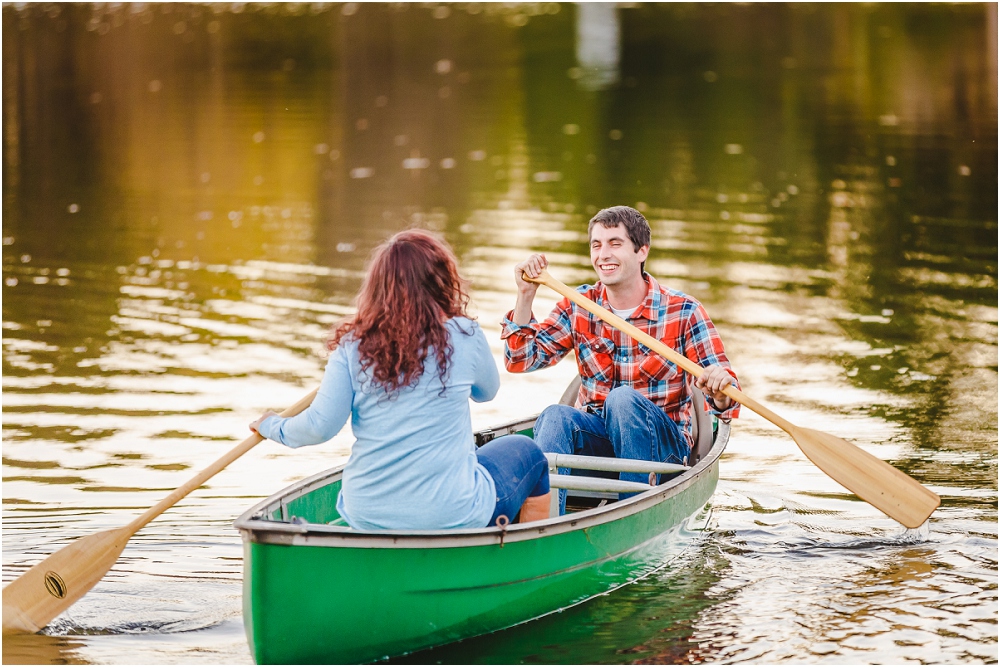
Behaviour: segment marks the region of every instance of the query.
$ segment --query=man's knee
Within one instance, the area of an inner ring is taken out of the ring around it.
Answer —
[[[618,386],[610,391],[605,401],[605,414],[609,416],[631,410],[638,406],[643,398],[641,394],[630,386]]]
[[[565,444],[571,440],[574,423],[574,414],[577,410],[573,407],[562,405],[551,405],[543,410],[536,420],[534,427],[534,440],[543,452],[565,451]]]

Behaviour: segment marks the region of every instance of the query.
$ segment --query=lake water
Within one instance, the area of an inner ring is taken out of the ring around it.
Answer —
[[[625,203],[645,211],[654,232],[649,272],[707,305],[747,393],[794,423],[842,436],[907,472],[943,498],[926,526],[909,532],[840,487],[807,461],[788,437],[749,410],[736,422],[712,505],[692,522],[668,566],[641,582],[525,626],[402,659],[446,663],[977,663],[997,661],[997,5],[542,5],[9,5],[3,7],[3,578],[5,583],[74,538],[125,524],[242,440],[259,412],[292,404],[321,380],[325,331],[349,310],[371,248],[395,231],[414,226],[439,231],[455,248],[498,363],[503,360],[498,321],[514,302],[513,264],[535,251],[547,253],[555,276],[568,283],[591,282],[586,223],[598,208]],[[3,640],[4,663],[250,663],[241,617],[242,549],[231,521],[257,500],[348,457],[351,438],[346,431],[326,445],[295,451],[264,442],[136,535],[104,581],[39,635]],[[532,414],[557,399],[576,371],[568,362],[532,375],[506,374],[496,401],[474,407],[474,427],[484,427]],[[545,313],[556,299],[542,289],[535,313]]]

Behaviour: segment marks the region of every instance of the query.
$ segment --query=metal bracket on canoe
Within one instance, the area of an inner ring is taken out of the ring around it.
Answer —
[[[502,549],[504,546],[504,542],[506,534],[507,527],[510,522],[509,518],[505,515],[501,514],[501,515],[497,517],[496,522],[497,527],[501,529],[500,542],[500,548]]]
[[[481,447],[495,438],[497,434],[492,429],[485,429],[476,433],[475,434],[475,443],[477,447]]]

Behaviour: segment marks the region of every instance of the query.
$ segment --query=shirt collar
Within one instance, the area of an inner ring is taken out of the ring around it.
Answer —
[[[642,317],[651,322],[656,322],[659,318],[659,313],[662,297],[662,292],[658,283],[650,274],[643,272],[643,278],[647,284],[648,288],[647,295],[638,310],[633,312],[636,317]],[[598,304],[610,311],[611,306],[607,296],[607,291],[604,283],[598,282],[597,285],[598,290],[596,295]]]

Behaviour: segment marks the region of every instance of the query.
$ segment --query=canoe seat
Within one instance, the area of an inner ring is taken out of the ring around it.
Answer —
[[[714,439],[714,422],[713,415],[706,408],[706,401],[704,395],[691,381],[689,387],[693,406],[692,429],[694,444],[688,463],[693,466],[711,449]],[[582,381],[579,375],[576,375],[563,393],[559,401],[561,405],[575,406],[578,398]]]
[[[561,405],[575,406],[582,383],[581,377],[577,374],[567,387],[560,398],[559,403]]]
[[[688,460],[688,464],[693,466],[705,456],[712,447],[714,439],[714,424],[713,415],[706,410],[706,400],[703,393],[693,383],[689,383],[689,388],[691,395],[693,407],[692,414],[692,426],[693,444],[691,453]]]

